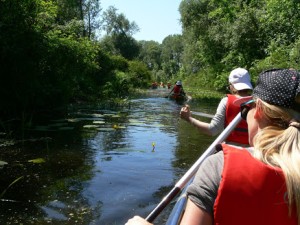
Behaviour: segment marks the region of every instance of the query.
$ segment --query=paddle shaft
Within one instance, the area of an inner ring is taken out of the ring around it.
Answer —
[[[192,115],[203,116],[201,117],[212,118],[215,116],[210,114],[199,112],[191,111]]]
[[[169,98],[169,96],[170,96],[174,89],[174,86],[171,91],[169,93],[165,98]]]
[[[171,201],[184,187],[195,174],[200,166],[204,160],[205,159],[215,151],[215,146],[223,142],[242,119],[240,113],[239,113],[224,130],[215,140],[208,148],[193,165],[176,184],[173,189],[169,192],[151,213],[147,216],[146,220],[149,222],[153,222],[154,220]]]

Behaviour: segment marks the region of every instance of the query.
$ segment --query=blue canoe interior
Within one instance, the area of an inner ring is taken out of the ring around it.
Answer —
[[[166,225],[179,225],[185,210],[186,205],[187,201],[187,196],[185,191],[184,190],[177,200],[175,205],[172,210],[170,215],[167,220]]]
[[[187,201],[187,189],[190,184],[191,184],[193,179],[191,179],[186,185],[184,189],[181,192],[178,198],[177,199],[175,204],[170,214],[166,223],[166,225],[179,225],[181,221],[183,214],[184,214]]]

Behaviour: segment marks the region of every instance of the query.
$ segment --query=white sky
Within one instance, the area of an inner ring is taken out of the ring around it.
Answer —
[[[153,40],[161,43],[163,39],[169,35],[177,34],[181,34],[180,15],[179,11],[179,7],[181,0],[100,0],[101,7],[103,13],[109,6],[113,6],[118,9],[117,13],[123,13],[130,22],[134,22],[140,27],[140,31],[136,33],[133,37],[137,40],[146,40],[148,41]]]

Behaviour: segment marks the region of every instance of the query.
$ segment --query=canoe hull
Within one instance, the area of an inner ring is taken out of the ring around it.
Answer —
[[[171,213],[165,225],[179,225],[185,210],[186,205],[187,201],[187,197],[185,192],[182,194],[181,194],[174,207],[173,208]]]
[[[192,183],[193,179],[193,178],[189,180],[181,192],[179,197],[178,197],[174,206],[171,212],[165,225],[179,225],[184,214],[188,198],[187,195],[187,190],[190,184]]]
[[[187,99],[186,95],[170,95],[169,98],[171,100],[173,100],[179,103],[182,103],[186,101]]]

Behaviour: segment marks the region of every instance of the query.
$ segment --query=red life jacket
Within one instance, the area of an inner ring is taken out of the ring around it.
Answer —
[[[174,95],[180,95],[181,93],[181,91],[182,87],[178,85],[175,85],[173,91]]]
[[[244,144],[249,144],[248,133],[248,129],[247,122],[244,120],[242,120],[230,134],[227,138],[226,141],[234,142]],[[229,94],[227,95],[228,99],[226,106],[225,122],[224,127],[227,127],[230,123],[236,116],[239,112],[240,114],[240,107],[238,106],[236,106],[232,103],[238,98],[234,95]]]
[[[282,170],[279,168],[269,166],[258,160],[252,157],[250,153],[245,149],[239,149],[222,143],[224,154],[224,167],[220,184],[216,200],[214,206],[214,224],[217,225],[297,225],[297,219],[295,207],[292,210],[291,218],[289,215],[285,179]]]

